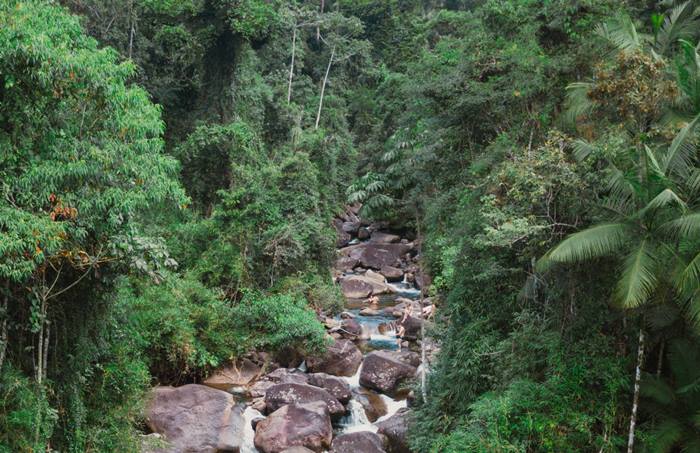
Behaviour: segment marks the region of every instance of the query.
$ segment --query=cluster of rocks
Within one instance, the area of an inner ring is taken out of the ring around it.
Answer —
[[[394,290],[387,283],[405,281],[415,283],[418,288],[423,288],[429,285],[428,277],[419,272],[417,250],[415,243],[398,235],[381,231],[383,225],[364,221],[358,217],[359,205],[350,207],[333,221],[338,234],[338,256],[335,264],[336,276],[340,282],[345,297],[352,299],[359,299],[392,292]]]
[[[191,384],[178,387],[156,387],[147,410],[147,421],[152,431],[163,436],[167,444],[149,448],[149,453],[220,452],[239,452],[246,427],[244,413],[246,405],[237,403],[231,392],[244,393],[252,406],[267,416],[251,420],[254,431],[254,445],[262,453],[305,451],[400,453],[407,452],[404,423],[405,411],[400,412],[377,424],[377,432],[360,432],[333,436],[333,423],[348,413],[348,403],[355,397],[374,421],[387,414],[380,397],[372,401],[370,389],[394,396],[401,390],[402,384],[416,376],[420,358],[417,353],[406,351],[375,351],[364,357],[353,341],[342,339],[333,342],[323,355],[306,357],[308,372],[303,372],[296,368],[278,368],[261,376],[255,363],[247,359],[233,366],[219,371],[201,385]],[[366,389],[352,389],[345,377],[353,376],[359,371],[360,384]]]
[[[400,409],[391,416],[386,401],[407,396],[407,384],[420,374],[421,356],[407,349],[396,351],[379,350],[363,355],[356,342],[369,339],[369,335],[354,313],[345,312],[337,319],[319,315],[327,328],[330,343],[324,354],[302,357],[292,351],[277,358],[263,353],[254,353],[216,372],[201,384],[155,388],[147,409],[147,423],[160,442],[143,449],[147,453],[224,452],[241,452],[244,442],[248,449],[252,444],[261,453],[300,453],[307,452],[356,453],[411,453],[406,441],[409,409]],[[363,221],[358,216],[359,206],[352,206],[334,223],[338,231],[338,256],[335,272],[346,299],[375,299],[377,295],[394,292],[390,282],[413,282],[418,286],[428,281],[418,270],[416,248],[408,239],[381,231],[379,225]],[[393,298],[393,306],[380,308],[379,304],[365,306],[358,314],[364,316],[380,316],[397,319],[379,325],[380,334],[384,330],[395,332],[400,325],[404,340],[419,342],[425,307],[433,306],[426,296],[420,301],[399,297]],[[372,430],[338,434],[334,432],[341,419],[350,413],[354,401],[361,406],[368,421],[374,424]],[[303,361],[306,367],[304,372],[298,367]]]

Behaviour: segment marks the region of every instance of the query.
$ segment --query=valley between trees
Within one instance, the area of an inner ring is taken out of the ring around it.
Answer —
[[[700,452],[700,24],[700,1],[635,0],[0,0],[0,452],[389,452]]]

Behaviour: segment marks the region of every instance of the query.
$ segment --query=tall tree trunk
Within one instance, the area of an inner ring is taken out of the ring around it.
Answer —
[[[135,32],[135,23],[134,4],[133,0],[130,0],[129,5],[129,19],[130,29],[129,33],[128,54],[128,58],[131,59],[133,52],[133,43]]]
[[[319,42],[320,40],[320,25],[317,25],[316,32],[316,41]],[[321,0],[320,7],[320,12],[322,15],[324,11],[325,1],[325,0]]]
[[[658,359],[657,364],[657,368],[656,372],[657,378],[660,377],[662,371],[663,365],[663,361],[665,346],[665,342],[666,341],[662,340],[660,347]]]
[[[8,346],[8,331],[7,322],[9,315],[9,281],[5,286],[5,292],[2,296],[2,306],[0,306],[0,316],[2,316],[2,321],[0,324],[0,372],[3,366]]]
[[[324,96],[325,90],[331,67],[335,53],[335,46],[333,46],[323,81],[321,91],[319,105],[315,125],[315,129],[318,129],[320,121],[321,114]]]
[[[627,453],[633,453],[634,448],[636,421],[639,401],[641,374],[641,370],[643,363],[644,356],[645,336],[643,328],[640,328],[636,370],[635,375],[634,389],[633,404],[630,419],[630,425],[627,450]]]
[[[297,25],[295,22],[293,32],[292,48],[290,68],[288,82],[287,104],[289,105],[291,101],[291,97],[293,74],[294,70],[295,58],[295,53],[297,33]]]

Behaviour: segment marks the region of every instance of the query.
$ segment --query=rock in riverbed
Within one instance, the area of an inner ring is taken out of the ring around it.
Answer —
[[[165,436],[168,446],[151,452],[155,453],[176,453],[197,452],[206,453],[229,452],[239,453],[244,428],[243,405],[235,405],[232,394],[207,386],[191,384],[178,387],[156,387],[147,408],[147,423],[152,430]]]
[[[332,443],[332,453],[386,453],[384,449],[382,437],[375,433],[366,431],[368,432],[359,432],[343,434],[335,438]]]
[[[332,427],[327,405],[322,402],[319,401],[305,404],[290,404],[282,407],[257,424],[254,441],[255,446],[263,453],[280,453],[289,448],[297,446],[305,447],[316,452],[320,452],[330,447],[332,436]]]
[[[366,356],[362,365],[360,376],[360,384],[368,388],[373,389],[391,395],[396,393],[400,384],[405,381],[415,376],[416,371],[416,367],[404,362],[397,355],[384,351],[374,351]]]
[[[352,397],[352,393],[349,385],[346,380],[341,378],[324,373],[314,373],[308,375],[310,384],[317,387],[323,388],[335,398],[343,404],[347,404]]]
[[[337,376],[351,377],[356,373],[362,361],[362,353],[352,341],[343,339],[339,339],[329,346],[324,354],[320,356],[311,356],[306,359],[307,366],[309,371],[314,373],[321,372]]]
[[[399,410],[396,414],[381,422],[377,423],[378,433],[387,437],[388,441],[387,453],[411,453],[408,443],[407,436],[410,410],[404,408]]]
[[[329,413],[331,417],[341,417],[345,412],[345,408],[340,402],[324,389],[319,387],[304,384],[286,383],[274,385],[268,389],[265,396],[266,409],[268,413],[274,412],[286,404],[297,403],[301,404],[320,401],[327,405]]]

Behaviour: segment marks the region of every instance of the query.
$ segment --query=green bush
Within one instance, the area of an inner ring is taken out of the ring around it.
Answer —
[[[315,314],[304,299],[287,294],[267,295],[255,292],[245,296],[233,309],[233,316],[236,332],[243,344],[249,347],[265,350],[276,351],[289,347],[306,352],[321,351],[325,345],[325,330],[317,319]]]
[[[9,366],[5,366],[0,374],[0,453],[10,453],[40,451],[45,451],[57,420],[57,411],[49,405],[45,389],[38,385],[18,371]]]

